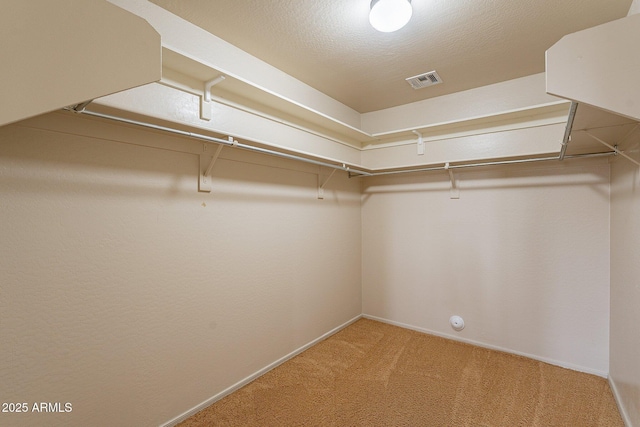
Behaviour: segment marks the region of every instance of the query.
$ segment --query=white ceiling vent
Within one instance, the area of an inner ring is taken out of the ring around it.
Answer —
[[[425,73],[408,78],[406,80],[414,89],[418,89],[442,83],[442,80],[435,70]]]

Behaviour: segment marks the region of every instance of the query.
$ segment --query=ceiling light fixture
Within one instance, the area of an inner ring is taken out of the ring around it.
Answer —
[[[392,32],[398,30],[406,25],[409,21],[412,15],[411,0],[372,0],[370,6],[370,12],[369,19],[372,26],[377,30],[383,32]]]

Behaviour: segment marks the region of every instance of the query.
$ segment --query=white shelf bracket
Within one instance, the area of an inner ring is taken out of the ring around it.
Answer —
[[[333,176],[337,170],[338,169],[333,169],[329,176],[323,181],[325,182],[321,182],[321,176],[322,175],[318,174],[318,199],[324,199],[324,188],[329,181]]]
[[[450,165],[448,161],[447,163],[445,163],[444,169],[448,172],[450,180],[451,185],[450,188],[450,198],[453,199],[459,199],[459,189],[456,185],[455,176],[454,178],[453,172],[450,168]]]
[[[411,131],[418,136],[417,147],[417,155],[424,155],[424,142],[423,137],[421,133],[415,130]]]
[[[201,98],[200,119],[210,121],[212,117],[211,106],[211,88],[225,79],[225,75],[219,75],[219,76],[205,83],[203,97]]]
[[[212,156],[207,153],[209,149],[208,144],[203,144],[203,153],[199,157],[200,162],[199,171],[199,181],[198,192],[211,192],[211,182],[212,180],[211,173],[216,162],[224,146],[222,144],[218,145],[218,146],[215,152]]]
[[[613,150],[618,156],[618,154],[640,167],[640,163],[636,160],[617,148],[618,147],[617,143],[615,146],[608,143],[597,137],[588,131],[583,131],[589,136],[607,147]],[[638,128],[638,125],[635,125],[631,131],[623,138],[618,142],[618,144],[622,143],[628,139]]]

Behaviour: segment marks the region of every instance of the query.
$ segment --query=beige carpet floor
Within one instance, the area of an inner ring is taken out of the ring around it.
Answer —
[[[184,421],[180,426],[351,426],[504,426],[551,427],[624,426],[607,381],[599,377],[565,369],[530,359],[449,340],[366,319],[361,319],[325,340]]]

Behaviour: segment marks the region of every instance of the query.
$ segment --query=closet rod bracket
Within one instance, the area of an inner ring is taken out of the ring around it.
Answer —
[[[627,154],[625,152],[618,149],[619,144],[623,143],[625,141],[638,129],[639,125],[636,124],[629,133],[614,145],[608,143],[599,138],[592,133],[587,130],[584,131],[584,133],[593,139],[614,151],[615,155],[620,155],[633,163],[637,166],[640,166],[640,162]]]
[[[448,172],[450,180],[450,198],[453,199],[459,199],[459,190],[456,184],[455,178],[453,174],[453,171],[451,170],[449,162],[445,162],[444,169]]]
[[[213,155],[208,154],[210,144],[204,143],[203,146],[203,152],[199,156],[200,165],[199,168],[199,181],[198,192],[211,192],[212,189],[211,185],[212,179],[211,173],[224,145],[220,144]],[[233,138],[229,137],[230,141]]]
[[[80,103],[67,108],[66,109],[75,113],[83,113],[86,107],[92,102],[93,102],[93,99]]]
[[[215,78],[204,83],[203,97],[201,98],[200,119],[209,121],[212,119],[211,100],[211,88],[226,79],[225,75],[220,75]]]
[[[424,144],[423,135],[419,132],[415,130],[412,130],[412,132],[418,136],[417,147],[417,155],[424,155]]]
[[[318,199],[324,199],[324,188],[329,181],[334,175],[337,170],[338,169],[333,169],[329,176],[323,181],[325,182],[321,182],[321,176],[319,172],[318,176]]]

